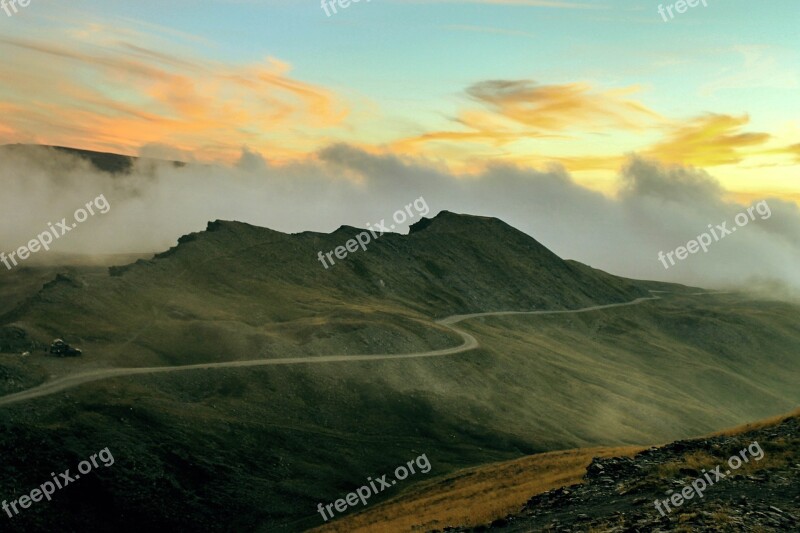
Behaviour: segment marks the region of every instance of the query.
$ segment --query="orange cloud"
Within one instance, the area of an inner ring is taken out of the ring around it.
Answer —
[[[624,94],[634,92],[635,88],[602,92],[594,91],[588,84],[578,83],[559,85],[540,85],[528,80],[490,80],[475,84],[466,90],[469,95],[495,113],[510,120],[540,131],[559,131],[578,128],[611,127],[630,129],[637,129],[661,117],[638,102],[624,99]]]
[[[584,83],[540,85],[528,80],[492,80],[476,83],[466,89],[466,95],[481,106],[460,111],[452,120],[459,129],[431,131],[397,141],[390,145],[396,152],[413,155],[433,155],[473,167],[477,159],[503,160],[523,165],[541,166],[556,161],[570,171],[612,171],[620,167],[623,152],[634,152],[668,163],[706,167],[739,163],[749,156],[788,154],[800,161],[800,144],[776,148],[763,146],[773,138],[768,133],[743,131],[749,121],[748,115],[708,114],[682,122],[671,121],[628,96],[638,90],[634,87],[613,90],[599,91]],[[587,141],[593,133],[624,134],[613,138],[610,153],[586,153]],[[654,130],[664,132],[663,139],[648,146],[636,145],[638,135]],[[627,138],[628,148],[622,148],[619,143],[630,134]],[[564,151],[575,145],[574,155]],[[545,142],[548,138],[567,142]]]
[[[434,141],[458,141],[502,145],[529,138],[557,137],[556,132],[573,132],[588,131],[599,128],[640,129],[649,123],[663,120],[658,114],[637,102],[623,98],[627,94],[634,92],[635,88],[602,92],[595,91],[588,84],[540,85],[528,80],[491,80],[477,83],[467,88],[466,93],[484,109],[464,111],[455,119],[465,130],[431,132],[399,141],[393,145],[401,151],[413,151],[418,146]]]
[[[797,143],[778,150],[773,151],[773,153],[788,154],[793,155],[796,162],[800,163],[800,143]]]
[[[58,46],[24,39],[0,38],[0,79],[3,83],[0,95],[5,103],[0,139],[79,146],[85,148],[133,153],[143,144],[167,144],[185,150],[205,149],[229,159],[238,156],[242,145],[258,146],[274,155],[291,155],[315,150],[316,144],[305,131],[341,125],[348,113],[346,105],[326,89],[292,79],[289,65],[271,58],[258,65],[231,66],[201,59],[174,56],[139,45],[115,41],[104,43],[93,34],[93,45],[66,36]],[[295,136],[285,134],[290,129]]]
[[[685,124],[673,129],[666,140],[656,144],[645,153],[664,162],[701,166],[713,166],[739,163],[748,155],[752,155],[746,149],[762,145],[772,137],[766,133],[741,132],[742,128],[749,123],[749,117],[745,115],[736,117],[722,114],[709,114],[693,119]]]

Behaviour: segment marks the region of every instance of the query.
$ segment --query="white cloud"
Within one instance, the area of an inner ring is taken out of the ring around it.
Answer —
[[[5,220],[0,231],[0,250],[9,251],[20,246],[45,229],[47,222],[59,220],[103,192],[113,207],[109,213],[91,220],[56,244],[59,251],[111,253],[166,250],[183,234],[203,230],[210,219],[238,220],[286,232],[331,231],[344,224],[360,227],[380,220],[422,195],[434,214],[442,210],[500,218],[535,238],[564,258],[571,258],[622,276],[683,282],[709,287],[758,282],[784,283],[800,291],[800,276],[796,267],[800,260],[800,211],[796,204],[769,197],[772,216],[766,220],[756,219],[743,229],[667,270],[657,259],[658,251],[671,251],[706,231],[708,225],[728,221],[747,207],[726,200],[726,192],[707,172],[678,166],[667,166],[632,156],[620,173],[620,196],[611,199],[576,183],[566,171],[557,167],[543,172],[495,163],[478,176],[453,175],[444,169],[417,159],[371,154],[341,143],[322,150],[316,159],[280,166],[245,148],[237,167],[190,164],[186,166],[139,164],[132,174],[111,178],[72,158],[55,152],[29,158],[5,157],[0,164],[0,179],[5,185],[0,207]]]

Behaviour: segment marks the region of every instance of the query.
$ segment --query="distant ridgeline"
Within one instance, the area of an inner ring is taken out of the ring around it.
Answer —
[[[0,154],[4,151],[27,151],[34,152],[38,150],[55,150],[75,156],[88,161],[98,170],[112,174],[125,174],[130,172],[134,164],[138,160],[143,160],[160,161],[156,159],[144,158],[72,148],[58,146],[38,145],[15,144],[0,146]],[[182,167],[186,163],[175,161],[168,161],[177,167]]]

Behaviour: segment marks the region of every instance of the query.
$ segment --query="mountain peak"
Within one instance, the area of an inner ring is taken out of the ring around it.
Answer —
[[[409,233],[416,233],[424,230],[445,231],[468,231],[472,229],[485,228],[494,225],[502,226],[507,229],[510,227],[499,219],[492,217],[455,213],[444,209],[435,216],[431,218],[423,218],[410,226]]]

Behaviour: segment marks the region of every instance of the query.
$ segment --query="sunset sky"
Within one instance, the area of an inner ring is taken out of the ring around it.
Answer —
[[[797,0],[758,2],[709,0],[665,23],[657,10],[660,1],[590,0],[580,2],[549,0],[363,0],[327,17],[317,0],[164,1],[36,0],[10,17],[0,10],[0,143],[40,143],[160,157],[234,162],[245,146],[276,163],[315,158],[321,149],[342,142],[378,154],[393,154],[441,166],[462,174],[479,173],[488,164],[501,161],[542,170],[559,163],[585,186],[613,195],[619,169],[628,154],[698,167],[714,175],[736,197],[743,200],[769,195],[800,202],[800,8]]]

